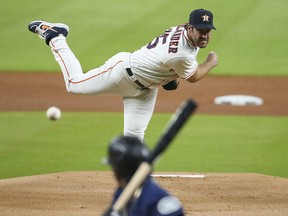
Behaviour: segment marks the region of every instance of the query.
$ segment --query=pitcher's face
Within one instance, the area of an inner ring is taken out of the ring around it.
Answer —
[[[191,26],[189,26],[187,32],[188,30],[188,37],[189,39],[193,44],[194,45],[200,48],[204,48],[208,45],[211,35],[212,34],[211,29],[201,29],[197,30],[197,29]]]

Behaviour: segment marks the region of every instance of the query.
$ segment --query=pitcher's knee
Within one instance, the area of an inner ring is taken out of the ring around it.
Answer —
[[[68,93],[77,94],[85,94],[85,92],[78,86],[74,84],[68,83],[68,86],[67,84],[66,89]]]

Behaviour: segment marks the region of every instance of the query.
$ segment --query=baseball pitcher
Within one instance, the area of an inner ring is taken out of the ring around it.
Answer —
[[[69,47],[66,40],[69,30],[67,25],[60,23],[51,23],[44,21],[33,21],[28,26],[29,30],[45,40],[46,44],[51,48],[52,52],[62,71],[66,86],[67,91],[76,94],[117,95],[123,97],[124,113],[124,135],[136,137],[143,141],[145,132],[153,113],[159,86],[163,86],[165,90],[173,90],[177,88],[178,84],[178,79],[183,79],[191,83],[197,82],[208,74],[212,68],[218,64],[218,55],[214,52],[209,52],[206,60],[199,65],[196,58],[200,48],[205,48],[209,42],[212,33],[212,29],[216,29],[213,24],[213,14],[209,10],[201,9],[196,9],[190,13],[189,22],[170,28],[146,45],[132,53],[126,52],[121,52],[108,59],[102,66],[93,69],[87,72],[83,72],[79,61]]]

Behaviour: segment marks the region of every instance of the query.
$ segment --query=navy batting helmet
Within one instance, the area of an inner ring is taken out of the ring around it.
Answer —
[[[118,178],[129,180],[133,175],[139,166],[142,162],[147,160],[150,154],[149,150],[145,143],[141,142],[138,138],[127,136],[120,136],[113,139],[110,143],[108,149],[108,162],[112,167]]]

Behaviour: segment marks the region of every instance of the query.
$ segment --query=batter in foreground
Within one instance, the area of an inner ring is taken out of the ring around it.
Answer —
[[[196,57],[200,48],[205,48],[208,44],[212,33],[212,29],[216,29],[213,24],[213,13],[204,9],[196,9],[190,13],[189,22],[168,29],[161,35],[155,38],[149,43],[140,49],[133,52],[121,52],[108,59],[102,66],[93,69],[87,72],[83,72],[79,61],[69,47],[66,40],[69,30],[67,25],[60,23],[51,23],[44,21],[33,21],[28,26],[29,30],[45,40],[47,45],[49,45],[56,60],[60,65],[68,92],[78,94],[117,95],[123,97],[124,111],[124,135],[136,137],[143,141],[145,132],[153,113],[159,86],[163,86],[165,90],[175,90],[178,85],[178,79],[184,79],[191,83],[197,82],[207,75],[214,66],[218,65],[218,55],[214,52],[210,52],[203,63],[198,64]]]
[[[134,137],[118,136],[111,140],[108,147],[108,156],[106,159],[106,163],[110,165],[117,183],[117,187],[114,193],[110,207],[106,211],[102,216],[184,216],[184,210],[181,201],[170,193],[170,192],[162,187],[149,175],[139,187],[135,191],[132,197],[123,209],[119,212],[113,212],[112,207],[122,194],[130,181],[134,176],[142,162],[147,161],[151,153],[146,144]]]

